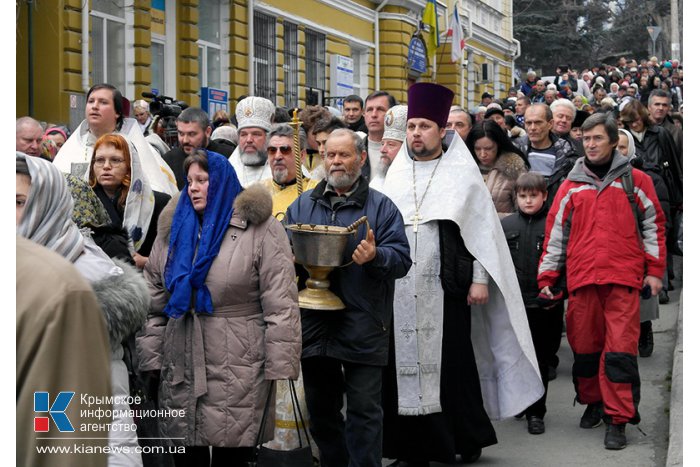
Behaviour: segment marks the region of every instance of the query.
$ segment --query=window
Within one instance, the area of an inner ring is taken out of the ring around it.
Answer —
[[[254,94],[269,99],[276,104],[276,49],[275,45],[276,39],[276,18],[256,11],[254,14],[254,29],[255,33],[254,44],[255,79]]]
[[[298,37],[298,29],[296,24],[284,21],[284,64],[283,68],[284,72],[284,98],[285,106],[292,108],[298,105]]]
[[[152,39],[151,54],[151,87],[158,90],[160,94],[166,94],[165,89],[165,46],[164,41],[160,40]]]
[[[368,67],[368,53],[366,49],[352,49],[353,69],[353,93],[360,96],[364,96],[368,94],[368,76],[369,72]]]
[[[489,81],[491,78],[490,68],[489,63],[483,63],[481,67],[482,67],[481,75],[481,79],[484,83],[485,82]]]
[[[93,0],[93,8],[90,12],[92,23],[90,35],[92,47],[90,57],[92,72],[92,83],[96,84],[108,82],[114,86],[126,95],[127,91],[126,86],[127,82],[126,75],[126,31],[127,21],[125,17],[124,0]]]
[[[325,35],[315,31],[307,29],[305,32],[306,42],[306,56],[305,60],[306,68],[306,86],[318,89],[325,90],[325,68],[326,64],[325,49]]]
[[[226,24],[226,6],[219,0],[200,0],[198,5],[199,19],[199,39],[197,43],[199,52],[198,57],[200,86],[223,89],[226,84],[223,79],[225,68],[223,64],[225,48],[224,43]]]

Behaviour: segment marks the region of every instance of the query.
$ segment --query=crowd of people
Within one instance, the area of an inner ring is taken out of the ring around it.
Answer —
[[[76,128],[43,124],[26,115],[17,119],[18,412],[29,411],[27,395],[43,388],[67,389],[36,372],[70,348],[77,351],[61,363],[68,373],[88,373],[69,382],[74,392],[112,395],[114,413],[129,414],[128,395],[140,394],[144,408],[162,409],[155,423],[128,417],[110,419],[109,447],[151,445],[157,437],[179,450],[157,455],[135,454],[136,450],[111,450],[108,456],[76,457],[65,465],[247,466],[260,442],[282,451],[294,447],[275,420],[285,420],[287,380],[295,381],[313,440],[313,452],[322,466],[380,466],[383,458],[394,459],[394,466],[428,466],[430,461],[476,463],[485,448],[498,442],[491,420],[525,416],[530,435],[544,434],[548,382],[556,377],[564,319],[574,358],[573,375],[576,401],[586,407],[578,425],[587,430],[606,423],[605,449],[626,447],[625,426],[640,423],[638,358],[653,353],[653,322],[673,285],[672,254],[682,254],[682,64],[652,58],[581,70],[559,67],[551,84],[533,73],[501,99],[484,92],[481,104],[471,111],[454,105],[454,92],[436,83],[417,83],[408,88],[408,102],[400,105],[386,90],[345,97],[342,110],[308,105],[293,123],[293,112],[259,96],[240,96],[233,115],[188,107],[176,117],[177,145],[169,146],[164,121],[141,100],[130,103],[111,84],[96,84],[87,93],[84,121]],[[300,308],[297,293],[306,287],[309,272],[297,263],[285,225],[349,226],[367,216],[343,249],[343,266],[329,273],[330,288],[344,304],[342,312]],[[38,335],[28,321],[28,310],[39,302],[69,329]],[[35,281],[21,281],[40,256],[54,270],[52,294]],[[39,454],[18,424],[17,443],[29,465],[40,465],[47,454]],[[86,317],[82,323],[70,322],[65,307],[75,307]]]

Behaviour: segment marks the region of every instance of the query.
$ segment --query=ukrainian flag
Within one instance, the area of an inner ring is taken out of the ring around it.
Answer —
[[[423,13],[422,22],[425,26],[429,26],[430,30],[428,34],[428,39],[426,42],[427,54],[430,58],[435,55],[439,42],[439,33],[437,23],[437,6],[435,0],[428,0]]]

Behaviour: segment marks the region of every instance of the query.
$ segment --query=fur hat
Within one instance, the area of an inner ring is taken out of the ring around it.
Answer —
[[[272,118],[275,112],[275,105],[269,100],[263,97],[251,96],[240,101],[236,107],[236,116],[238,124],[238,130],[251,127],[263,128],[267,133],[270,131]]]
[[[402,141],[406,138],[407,116],[408,107],[405,105],[396,105],[388,110],[385,116],[383,139],[389,139]]]

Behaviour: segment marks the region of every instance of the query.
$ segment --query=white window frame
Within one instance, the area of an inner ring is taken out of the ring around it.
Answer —
[[[356,95],[365,96],[369,94],[368,88],[369,88],[369,48],[359,48],[351,47],[351,56],[353,60],[353,66],[359,69],[360,82],[353,82],[353,91]]]
[[[162,94],[176,98],[177,88],[176,77],[177,79],[176,62],[177,28],[176,5],[176,1],[166,0],[165,23],[165,51],[164,49],[165,62],[164,89]]]
[[[151,40],[151,48],[155,44],[163,45],[163,85],[159,92],[161,95],[165,95],[170,96],[166,91],[167,85],[166,86],[168,72],[167,67],[168,58],[167,53],[167,45],[166,36],[158,34],[152,33]],[[154,88],[153,76],[152,74],[151,81],[151,88]],[[151,61],[154,62],[155,60],[152,53]]]
[[[208,66],[208,49],[214,49],[219,51],[220,63],[220,77],[218,81],[220,81],[222,89],[228,92],[230,85],[228,70],[229,66],[228,40],[229,34],[229,13],[228,9],[229,5],[227,2],[219,2],[220,39],[218,43],[207,41],[201,39],[197,40],[198,52],[202,58],[202,69],[199,77],[200,81],[200,87],[209,87]]]
[[[124,8],[125,18],[119,17],[96,10],[90,10],[91,21],[97,20],[102,22],[103,45],[103,49],[102,53],[104,58],[102,65],[102,76],[104,76],[104,82],[112,84],[109,79],[110,75],[107,70],[107,57],[110,50],[106,25],[107,21],[111,21],[123,24],[125,35],[125,46],[123,51],[124,55],[124,69],[123,71],[124,89],[119,89],[123,96],[128,97],[133,96],[135,91],[134,80],[135,82],[135,73],[134,64],[135,60],[134,41],[134,14],[133,9]],[[94,73],[93,76],[93,85],[98,83],[94,82]],[[94,62],[94,57],[93,64],[97,66]]]

